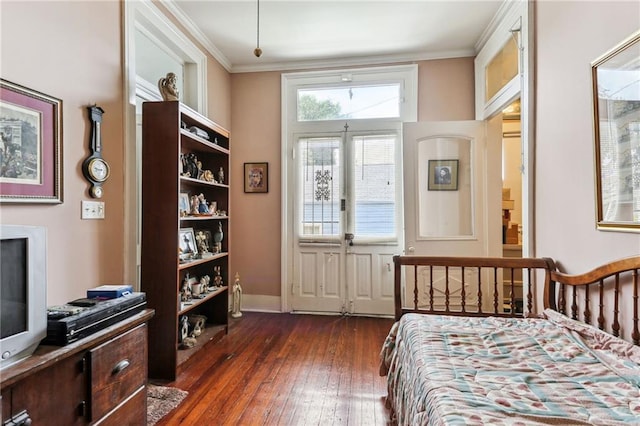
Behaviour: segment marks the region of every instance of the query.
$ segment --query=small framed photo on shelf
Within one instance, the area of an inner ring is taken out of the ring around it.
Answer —
[[[178,248],[179,258],[181,261],[185,261],[193,259],[197,257],[197,246],[194,232],[193,228],[181,228],[179,231],[179,235]]]
[[[459,160],[455,159],[449,160],[428,160],[428,190],[432,191],[454,191],[458,190],[458,164]]]
[[[178,203],[179,213],[181,217],[188,216],[190,213],[191,208],[189,194],[187,193],[180,193]]]
[[[257,163],[244,163],[244,193],[268,193],[268,162],[259,162]]]

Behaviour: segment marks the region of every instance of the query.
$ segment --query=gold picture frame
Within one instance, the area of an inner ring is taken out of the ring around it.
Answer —
[[[640,31],[638,31],[592,63],[593,104],[594,118],[595,161],[597,228],[601,230],[640,232]]]
[[[62,100],[0,78],[0,130],[2,155],[0,159],[0,203],[42,203],[59,204],[63,202],[62,193]]]
[[[449,159],[445,160],[428,160],[428,191],[458,191],[458,170],[459,160],[455,159]]]

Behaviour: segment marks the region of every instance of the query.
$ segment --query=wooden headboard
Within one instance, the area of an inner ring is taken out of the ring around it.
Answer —
[[[576,320],[593,325],[618,337],[631,338],[636,345],[640,345],[639,315],[640,255],[609,262],[586,273],[571,275],[558,271],[558,263],[550,258],[449,257],[415,256],[394,256],[394,296],[396,321],[407,312],[471,316],[493,316],[522,317],[530,313],[537,313],[534,304],[536,289],[543,285],[543,307],[556,310]],[[516,276],[529,283],[524,294],[518,295],[516,290],[520,284]],[[407,295],[403,304],[402,294],[405,278]]]
[[[624,324],[630,324],[630,332],[624,333],[631,338],[636,345],[640,345],[639,314],[639,308],[638,304],[640,279],[640,256],[632,256],[605,264],[585,273],[573,275],[560,272],[556,270],[550,271],[551,280],[545,288],[544,300],[546,308],[554,309],[574,319],[594,325],[603,330],[608,331],[616,337],[620,337],[622,325],[621,317],[625,319]]]
[[[394,256],[395,316],[398,320],[404,313],[411,312],[454,315],[523,317],[526,313],[533,312],[534,286],[528,286],[525,294],[518,296],[516,290],[522,288],[522,279],[532,283],[541,281],[546,287],[550,280],[550,271],[555,270],[554,260],[547,258],[456,257],[410,256]],[[410,307],[403,306],[402,297],[403,271],[408,281],[407,286],[406,304]]]

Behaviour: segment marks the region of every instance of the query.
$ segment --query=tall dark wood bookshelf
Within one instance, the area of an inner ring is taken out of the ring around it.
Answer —
[[[142,219],[141,286],[147,297],[148,307],[155,309],[155,317],[149,322],[149,378],[174,380],[190,358],[207,345],[219,340],[228,333],[229,233],[229,169],[230,163],[229,132],[212,121],[177,101],[144,102],[142,125]],[[203,256],[195,253],[187,260],[189,250],[180,251],[179,239],[185,230],[206,231],[213,237],[221,226],[224,237],[217,251],[213,240],[208,241],[210,252]],[[180,298],[185,276],[192,277],[197,281],[207,274],[213,283],[218,266],[223,285],[197,298],[184,302]],[[203,315],[207,318],[205,326],[192,348],[182,349],[180,319],[190,315]],[[202,193],[208,202],[216,201],[216,213],[198,214],[182,209],[180,199],[189,199]],[[184,159],[188,155],[195,155],[201,164],[201,169],[213,172],[214,180],[186,174]],[[218,173],[221,168],[226,176],[220,179]]]

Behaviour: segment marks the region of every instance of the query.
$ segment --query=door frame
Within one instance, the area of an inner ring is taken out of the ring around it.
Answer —
[[[139,133],[139,120],[136,102],[137,98],[150,101],[162,100],[156,83],[147,81],[138,75],[136,71],[141,65],[136,66],[136,30],[141,31],[151,37],[157,49],[164,52],[181,61],[185,69],[184,80],[184,102],[205,116],[207,112],[207,56],[150,0],[126,1],[123,10],[124,25],[122,26],[123,46],[124,99],[125,171],[124,196],[125,202],[124,215],[125,240],[123,253],[124,261],[124,276],[135,284],[136,289],[140,289],[141,237],[141,139]],[[166,69],[158,70],[159,77],[165,74]],[[170,4],[165,6],[175,11]]]
[[[505,2],[497,14],[500,18],[495,21],[495,25],[487,29],[481,42],[479,52],[474,62],[476,71],[475,76],[476,98],[476,120],[488,122],[516,99],[521,98],[521,132],[522,164],[524,171],[522,177],[522,257],[535,257],[534,184],[534,156],[535,152],[534,131],[534,33],[534,2],[513,1],[515,2]],[[510,37],[516,37],[519,50],[519,73],[489,100],[484,97],[485,67]]]
[[[319,81],[333,84],[342,81],[346,78],[361,81],[380,82],[388,79],[388,75],[395,74],[404,76],[394,78],[398,80],[402,78],[403,83],[401,111],[401,117],[395,121],[405,122],[417,121],[418,75],[418,64],[405,65],[385,66],[366,68],[287,73],[281,74],[281,177],[281,212],[282,216],[281,223],[282,236],[281,243],[281,293],[280,298],[281,312],[291,312],[290,294],[293,290],[293,251],[294,235],[293,222],[295,205],[291,200],[291,193],[293,189],[292,183],[295,178],[295,151],[294,134],[303,132],[293,128],[292,122],[296,116],[296,106],[292,99],[292,91],[301,86],[312,79],[316,79],[315,85]]]
[[[304,208],[300,206],[304,172],[299,164],[295,163],[295,177],[290,182],[294,189],[291,201],[294,207],[291,254],[293,270],[291,294],[289,298],[291,312],[339,313],[352,315],[393,316],[393,256],[403,251],[402,127],[400,123],[379,122],[375,120],[349,120],[347,132],[305,132],[293,134],[292,139],[297,149],[302,139],[331,138],[340,143],[340,192],[338,198],[346,201],[345,209],[339,212],[340,226],[336,234],[329,236],[300,236],[296,228],[303,220]],[[394,175],[390,178],[394,186],[394,222],[393,237],[362,235],[357,233],[355,201],[356,192],[355,175],[355,139],[387,135],[393,137]],[[345,239],[346,232],[355,235],[352,246]],[[328,124],[334,128],[344,121]],[[314,256],[314,260],[310,264],[309,259]],[[302,295],[303,287],[308,291]],[[304,262],[308,267],[301,267]],[[295,151],[300,155],[300,149]],[[310,294],[312,287],[314,295]]]

